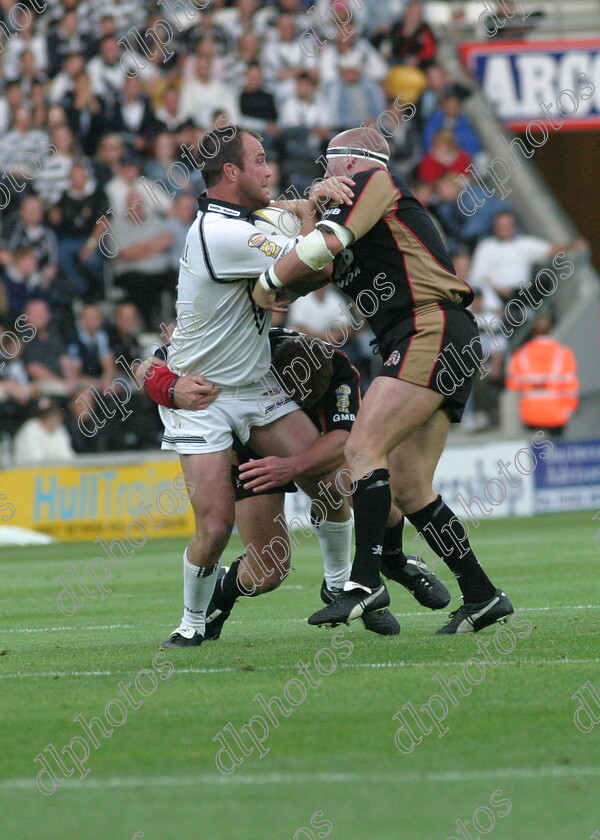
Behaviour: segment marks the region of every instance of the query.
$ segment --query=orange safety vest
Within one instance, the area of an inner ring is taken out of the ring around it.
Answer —
[[[520,418],[524,425],[532,427],[551,428],[564,427],[579,406],[579,384],[576,359],[572,350],[549,338],[542,336],[530,341],[514,353],[509,361],[506,384],[509,389],[523,392],[519,406]]]

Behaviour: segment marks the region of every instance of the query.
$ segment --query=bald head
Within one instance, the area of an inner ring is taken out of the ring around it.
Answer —
[[[389,159],[390,151],[388,143],[381,133],[375,129],[364,126],[347,130],[338,134],[329,142],[327,151],[328,167],[328,174],[335,174],[333,170],[342,169],[346,171],[358,171],[362,169],[370,169],[377,166],[386,167]]]

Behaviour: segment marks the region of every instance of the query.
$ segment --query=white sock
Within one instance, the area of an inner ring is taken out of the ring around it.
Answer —
[[[213,566],[201,568],[190,563],[187,558],[187,548],[183,555],[183,589],[184,609],[181,626],[193,629],[203,635],[205,630],[206,611],[213,594],[218,575],[219,562]],[[202,572],[200,577],[198,572]]]
[[[316,529],[324,564],[324,575],[327,587],[341,589],[349,578],[352,564],[351,557],[353,524],[351,519],[344,522],[335,522],[323,521]]]

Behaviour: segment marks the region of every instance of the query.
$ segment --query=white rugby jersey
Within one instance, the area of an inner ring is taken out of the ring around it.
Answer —
[[[177,301],[177,326],[172,335],[168,358],[169,367],[179,375],[192,373],[202,375],[220,387],[248,385],[262,378],[271,364],[268,334],[273,313],[256,305],[252,299],[252,291],[258,276],[296,244],[297,239],[265,234],[247,220],[251,212],[246,208],[227,202],[203,197],[199,199],[199,212],[188,232],[180,266]]]

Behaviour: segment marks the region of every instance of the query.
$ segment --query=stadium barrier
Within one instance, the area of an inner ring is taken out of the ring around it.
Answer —
[[[131,547],[141,546],[148,538],[168,536],[189,536],[194,530],[193,515],[188,501],[190,490],[186,485],[177,459],[173,454],[138,453],[129,455],[116,454],[80,459],[73,465],[2,470],[1,519],[11,525],[46,534],[61,541],[126,539]],[[523,438],[450,443],[443,454],[437,469],[434,486],[467,527],[477,527],[485,518],[521,516],[559,511],[592,509],[600,506],[600,440],[578,441],[551,441],[539,430]],[[302,529],[304,536],[310,536],[310,504],[307,496],[300,492],[286,496],[286,518],[293,530]]]

